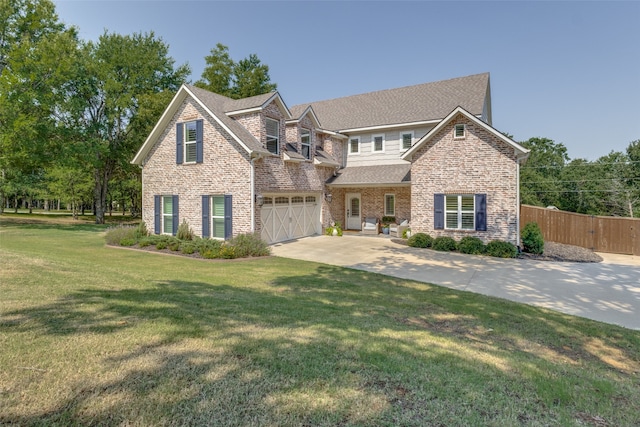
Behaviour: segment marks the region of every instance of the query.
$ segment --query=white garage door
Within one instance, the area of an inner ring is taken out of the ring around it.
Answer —
[[[261,209],[262,232],[261,235],[262,239],[269,243],[274,243],[317,234],[321,232],[320,214],[321,206],[319,195],[313,194],[280,194],[276,195],[265,195],[263,199],[264,203]]]

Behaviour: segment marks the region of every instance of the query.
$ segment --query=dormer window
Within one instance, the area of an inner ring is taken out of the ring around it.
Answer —
[[[267,150],[274,154],[279,154],[279,121],[272,119],[266,118],[266,146]]]
[[[311,135],[309,130],[305,128],[301,129],[301,153],[306,159],[310,159],[311,157]]]
[[[454,138],[456,139],[460,139],[465,138],[465,125],[463,124],[456,124],[454,128]]]

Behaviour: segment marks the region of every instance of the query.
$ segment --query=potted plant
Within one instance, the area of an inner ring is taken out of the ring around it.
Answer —
[[[341,229],[341,224],[338,222],[334,222],[332,221],[330,226],[326,228],[325,233],[326,235],[333,236],[342,236],[343,234],[342,227]]]
[[[389,233],[389,227],[391,223],[395,223],[395,217],[393,216],[383,216],[382,219],[382,233],[388,235]]]

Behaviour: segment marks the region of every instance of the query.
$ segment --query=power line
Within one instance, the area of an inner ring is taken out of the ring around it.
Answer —
[[[640,161],[625,161],[621,162],[613,162],[605,163],[589,162],[581,163],[577,164],[567,163],[560,165],[533,166],[523,166],[519,169],[540,169],[557,168],[561,168],[569,166],[574,167],[581,166],[596,166],[619,165],[625,165],[640,164]]]
[[[521,184],[529,184],[552,183],[578,183],[595,182],[612,181],[616,180],[633,181],[640,180],[640,177],[635,177],[631,178],[607,178],[601,179],[579,180],[559,180],[551,179],[547,181],[522,181]]]

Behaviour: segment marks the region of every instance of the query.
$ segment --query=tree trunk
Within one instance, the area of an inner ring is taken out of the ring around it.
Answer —
[[[95,224],[105,224],[105,214],[107,207],[107,203],[108,183],[112,173],[113,168],[112,165],[107,165],[102,169],[97,169],[94,174],[95,180],[94,192],[95,214]]]

